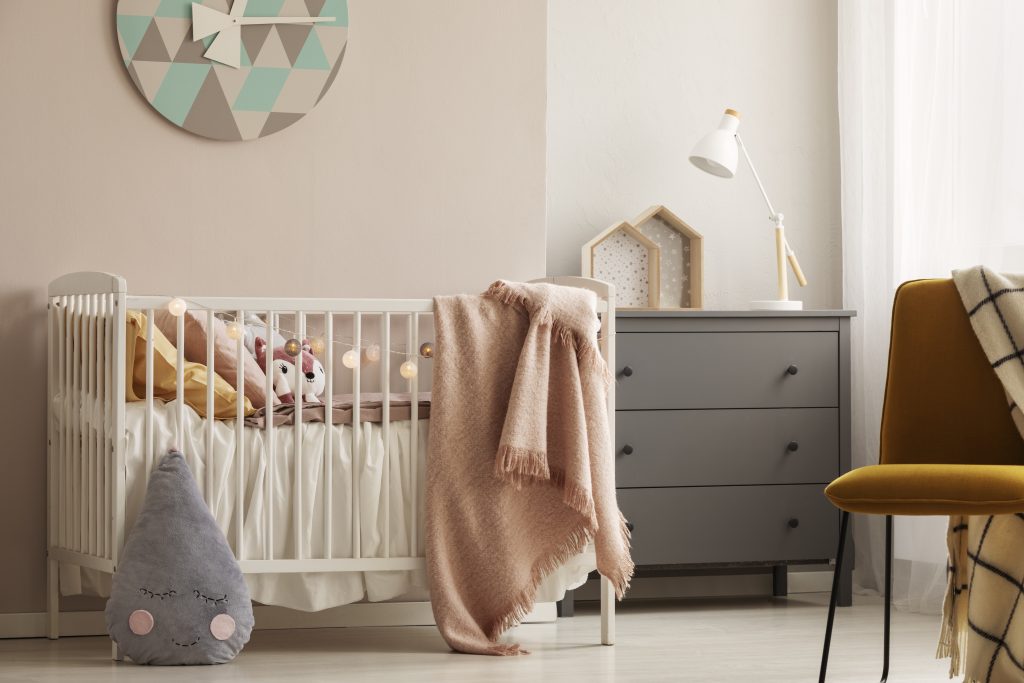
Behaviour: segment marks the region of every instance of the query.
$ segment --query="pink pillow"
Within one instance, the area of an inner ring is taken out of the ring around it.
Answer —
[[[236,387],[238,370],[237,357],[237,342],[228,336],[226,325],[220,319],[214,318],[214,372],[230,384],[232,388]],[[207,365],[207,313],[189,310],[185,312],[184,353],[186,360]],[[243,348],[244,396],[249,399],[254,408],[263,408],[266,404],[266,376],[250,353]],[[154,311],[154,325],[176,346],[177,341],[177,318],[166,310]]]

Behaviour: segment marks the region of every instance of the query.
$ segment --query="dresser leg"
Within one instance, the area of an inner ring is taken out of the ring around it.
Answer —
[[[772,569],[773,596],[778,597],[786,597],[788,594],[788,565],[774,565]]]
[[[574,617],[574,591],[572,590],[565,591],[563,599],[556,603],[557,615],[559,617]]]

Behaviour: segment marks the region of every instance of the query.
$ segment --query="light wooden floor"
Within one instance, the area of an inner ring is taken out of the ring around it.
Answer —
[[[496,658],[450,654],[434,627],[258,631],[235,663],[210,667],[164,668],[111,663],[106,638],[67,638],[54,642],[41,639],[0,641],[0,681],[62,681],[293,681],[297,683],[352,681],[516,682],[531,683],[547,680],[600,682],[611,681],[788,682],[816,681],[826,611],[824,594],[806,594],[784,598],[698,599],[665,603],[632,603],[619,607],[617,646],[598,646],[598,618],[593,608],[578,608],[576,617],[553,624],[522,626],[513,636],[534,653],[528,657]],[[856,606],[838,611],[829,681],[877,681],[881,665],[881,602],[858,598]],[[933,660],[939,617],[894,613],[894,657],[890,680],[901,683],[946,681],[946,663]]]

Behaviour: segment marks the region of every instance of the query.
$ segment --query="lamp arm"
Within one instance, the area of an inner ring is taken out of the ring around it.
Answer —
[[[775,225],[776,229],[783,230],[783,215],[776,212],[769,198],[761,180],[740,135],[736,132],[735,139],[753,175],[757,185],[769,209],[769,218]],[[782,244],[786,259],[793,271],[798,283],[802,287],[808,285],[794,251],[783,233]],[[783,285],[780,281],[780,288],[785,289]]]
[[[759,189],[770,211],[770,220],[777,221],[777,214],[768,196],[761,180],[740,135],[736,132],[735,138],[740,149],[753,175]]]

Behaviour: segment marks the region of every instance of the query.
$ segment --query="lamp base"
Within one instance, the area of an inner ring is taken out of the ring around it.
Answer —
[[[763,300],[761,301],[754,301],[750,302],[750,310],[756,310],[796,311],[803,310],[802,301],[796,300]]]

